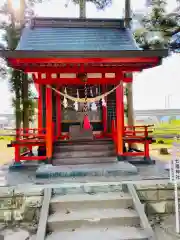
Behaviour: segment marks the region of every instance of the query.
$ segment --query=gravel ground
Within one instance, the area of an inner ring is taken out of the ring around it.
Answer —
[[[164,217],[163,221],[159,224],[156,224],[154,229],[156,238],[158,239],[156,240],[176,240],[180,239],[180,234],[177,234],[175,228],[175,215],[172,215]]]

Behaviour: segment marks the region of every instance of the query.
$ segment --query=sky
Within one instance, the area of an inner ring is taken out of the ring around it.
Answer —
[[[173,55],[163,60],[163,64],[159,66],[152,69],[144,70],[142,73],[134,74],[133,92],[134,104],[134,109],[161,109],[166,107],[173,108],[180,108],[180,77],[179,68],[180,58],[180,54],[173,54]],[[36,5],[35,10],[37,16],[58,17],[79,17],[79,10],[77,6],[70,2],[68,8],[65,8],[65,3],[69,0],[53,0],[49,1],[47,0],[45,3]],[[121,18],[123,14],[124,4],[125,0],[113,0],[113,5],[107,8],[103,11],[98,11],[93,4],[88,3],[87,12],[87,17],[96,18]],[[11,101],[11,95],[9,91],[9,87],[7,83],[7,79],[1,79],[0,84],[0,94],[2,101],[0,101],[0,113],[7,113],[12,112]],[[145,0],[131,0],[133,10],[139,10],[144,9]],[[173,10],[176,6],[176,0],[168,0],[168,11]],[[18,0],[13,0],[14,4],[14,7],[18,8]],[[2,4],[4,0],[0,0],[0,5]]]

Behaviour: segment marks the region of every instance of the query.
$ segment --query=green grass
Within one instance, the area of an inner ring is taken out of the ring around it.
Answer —
[[[162,123],[154,127],[153,132],[152,134],[155,135],[180,135],[180,120],[174,120],[169,123]],[[172,145],[172,144],[174,141],[174,139],[168,139],[158,138],[157,137],[155,145],[156,144],[158,144],[158,142],[164,142],[165,145]],[[180,140],[176,141],[180,143]]]
[[[174,142],[174,140],[172,139],[168,139],[158,138],[160,139],[156,139],[156,143],[153,143],[153,145],[159,145],[157,144],[162,145],[162,144],[165,145],[171,145],[171,147]],[[180,143],[180,140],[176,141],[179,143]]]
[[[0,141],[4,140],[7,141],[12,142],[10,141],[14,140],[14,137],[8,136],[0,136]]]

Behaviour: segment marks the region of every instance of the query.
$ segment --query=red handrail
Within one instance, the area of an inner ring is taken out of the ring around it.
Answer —
[[[33,139],[33,138],[35,139],[40,138],[42,138],[40,139],[45,138],[46,134],[46,133],[45,129],[31,128],[24,128],[26,129],[21,128],[20,129],[16,129],[16,140],[20,141],[23,140]]]

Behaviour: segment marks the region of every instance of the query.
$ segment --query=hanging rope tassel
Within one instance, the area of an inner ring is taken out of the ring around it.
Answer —
[[[91,106],[91,110],[93,111],[97,111],[97,106],[95,102],[93,102]]]
[[[78,110],[78,102],[76,102],[78,101],[74,102],[74,108],[77,112]]]
[[[68,107],[68,102],[66,97],[64,95],[63,105],[65,109]],[[64,93],[65,91],[65,95],[67,95],[67,91],[65,87]]]
[[[106,107],[106,102],[104,96],[102,99],[102,106]]]
[[[85,81],[84,90],[85,97],[84,108],[84,114],[83,127],[86,131],[87,130],[91,129],[91,125],[87,114],[88,109],[88,105],[87,102],[88,104],[87,99],[88,101],[87,92],[87,84]]]
[[[77,101],[75,101],[74,104],[74,108],[77,112],[79,107],[79,106]],[[79,92],[77,88],[77,99],[79,99]]]

